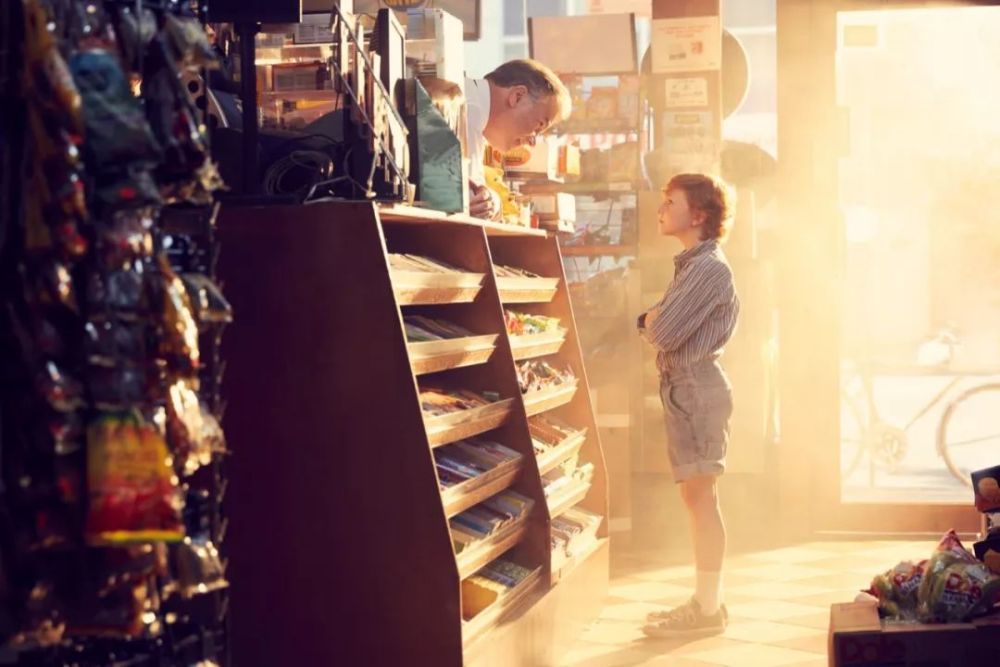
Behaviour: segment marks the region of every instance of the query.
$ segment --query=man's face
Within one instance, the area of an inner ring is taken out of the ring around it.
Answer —
[[[492,146],[501,151],[507,151],[520,146],[533,146],[538,135],[549,129],[559,116],[559,105],[555,95],[545,96],[537,99],[531,96],[525,86],[513,86],[505,91],[500,112],[495,117],[491,117],[484,135]]]

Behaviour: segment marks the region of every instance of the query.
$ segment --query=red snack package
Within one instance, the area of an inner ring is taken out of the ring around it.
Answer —
[[[87,472],[90,502],[85,535],[90,544],[121,544],[158,541],[179,541],[184,537],[177,482],[164,438],[156,428],[136,412],[103,415],[90,425],[87,434]]]
[[[922,582],[928,561],[923,560],[917,563],[907,561],[899,563],[896,567],[874,578],[870,587],[867,592],[878,599],[880,610],[888,618],[911,620],[916,618],[919,588]]]
[[[950,531],[942,539],[929,561],[918,592],[917,618],[923,622],[956,622],[965,620],[989,608],[1000,595],[1000,577],[993,575],[986,566],[965,549],[954,531]]]

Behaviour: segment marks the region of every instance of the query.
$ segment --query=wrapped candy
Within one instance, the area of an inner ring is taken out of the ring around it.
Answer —
[[[965,620],[989,608],[1000,595],[1000,577],[992,574],[987,567],[964,548],[955,531],[950,531],[941,541],[927,564],[918,592],[917,618],[923,622],[956,622]]]

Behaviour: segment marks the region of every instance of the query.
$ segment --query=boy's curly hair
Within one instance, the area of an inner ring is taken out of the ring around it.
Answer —
[[[705,213],[705,220],[702,226],[702,238],[723,241],[727,238],[732,226],[732,194],[728,185],[719,178],[703,174],[686,173],[675,175],[670,180],[663,191],[681,190],[685,193],[690,209]]]

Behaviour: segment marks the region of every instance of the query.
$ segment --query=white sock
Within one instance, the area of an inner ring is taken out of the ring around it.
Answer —
[[[703,614],[711,616],[719,611],[721,603],[722,573],[719,571],[696,571],[696,586],[694,598],[698,602]]]

